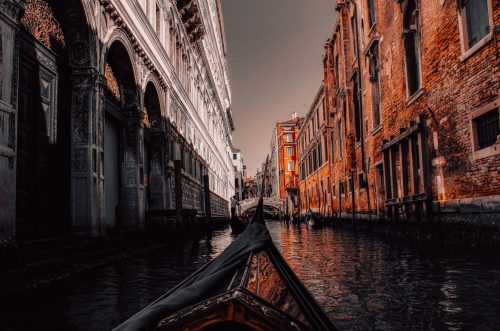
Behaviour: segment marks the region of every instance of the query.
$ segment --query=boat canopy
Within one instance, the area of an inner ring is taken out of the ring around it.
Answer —
[[[263,221],[262,204],[260,203],[252,221],[238,238],[234,241],[215,259],[204,266],[167,293],[114,329],[118,331],[153,330],[270,330],[335,330],[334,326],[312,296],[289,267],[273,243],[268,230]]]

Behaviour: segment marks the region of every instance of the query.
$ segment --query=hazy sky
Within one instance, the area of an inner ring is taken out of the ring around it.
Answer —
[[[324,44],[329,35],[336,16],[333,0],[221,0],[223,12],[228,52],[229,71],[232,88],[232,108],[236,130],[234,134],[234,145],[242,150],[245,163],[248,169],[248,175],[254,175],[269,152],[272,130],[276,122],[289,119],[293,112],[305,115],[322,81],[322,64],[321,60]]]

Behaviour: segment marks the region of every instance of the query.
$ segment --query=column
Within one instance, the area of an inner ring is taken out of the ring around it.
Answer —
[[[128,230],[137,230],[145,228],[145,213],[144,194],[142,149],[143,135],[142,123],[143,113],[139,104],[138,99],[137,91],[133,90],[124,91],[127,116],[127,122],[125,130],[124,161],[122,167],[123,171],[122,182],[123,183],[122,190],[122,205],[123,225]]]
[[[71,147],[71,221],[73,234],[83,236],[97,236],[103,234],[104,225],[104,188],[103,145],[104,105],[104,77],[94,68],[73,68],[72,73],[71,133],[72,138]]]

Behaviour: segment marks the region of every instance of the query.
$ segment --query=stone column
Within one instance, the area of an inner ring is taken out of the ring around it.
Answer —
[[[152,149],[150,177],[150,184],[151,204],[150,206],[151,210],[163,210],[167,208],[166,203],[166,175],[164,169],[165,169],[166,139],[166,133],[163,131],[152,133],[152,141],[153,139]]]
[[[211,211],[211,204],[210,187],[210,183],[209,176],[208,174],[203,176],[204,193],[205,211],[205,215],[207,220],[210,220],[212,216]]]
[[[182,176],[182,166],[180,160],[175,160],[174,163],[175,188],[175,200],[176,220],[177,226],[182,225],[183,223],[183,203],[182,199],[183,199]]]
[[[104,208],[103,161],[104,90],[104,79],[95,68],[73,68],[72,73],[72,79],[71,130],[72,134],[71,161],[71,214],[73,234],[84,236],[97,236],[103,233]]]
[[[143,134],[142,123],[142,112],[136,97],[136,91],[125,91],[125,105],[129,107],[126,109],[128,117],[125,135],[124,156],[122,183],[122,211],[124,227],[129,230],[133,230],[144,229],[145,225],[144,188],[143,182],[142,139]]]
[[[19,49],[18,28],[19,18],[22,13],[22,6],[24,1],[16,0],[0,0],[0,246],[9,244],[15,241],[16,231],[16,163],[17,99],[18,53]]]

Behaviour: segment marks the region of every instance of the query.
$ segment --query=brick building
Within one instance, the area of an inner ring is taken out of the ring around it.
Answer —
[[[327,136],[327,117],[323,84],[316,95],[309,111],[303,121],[297,137],[299,156],[300,207],[301,214],[305,214],[309,208],[314,212],[331,215],[330,184],[330,164],[328,161]]]
[[[331,202],[334,214],[352,217],[385,216],[402,219],[425,218],[438,213],[448,218],[467,217],[498,218],[500,210],[500,146],[499,133],[500,42],[498,32],[500,21],[500,0],[425,1],[411,0],[382,1],[368,0],[364,1],[337,1],[338,18],[324,49],[324,84],[327,113],[328,160],[330,160]]]
[[[286,203],[289,205],[288,210],[291,211],[298,203],[299,178],[297,142],[297,137],[301,123],[301,118],[294,113],[290,120],[277,123],[273,132],[271,146],[270,170],[268,184],[269,196],[279,196],[283,203],[283,211],[287,210]],[[276,193],[276,187],[278,190]]]

